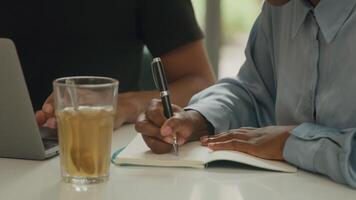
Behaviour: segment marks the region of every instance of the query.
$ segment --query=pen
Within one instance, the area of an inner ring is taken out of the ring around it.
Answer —
[[[168,88],[167,82],[163,65],[160,58],[154,58],[151,64],[152,70],[153,79],[158,90],[159,90],[161,99],[163,106],[164,114],[167,119],[173,116],[173,111],[171,106]],[[175,155],[178,156],[178,145],[177,136],[178,135],[174,134],[173,139],[173,147]]]

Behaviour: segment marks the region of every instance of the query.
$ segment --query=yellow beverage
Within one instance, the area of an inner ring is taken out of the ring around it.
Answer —
[[[58,125],[62,174],[65,177],[83,177],[88,178],[107,177],[109,172],[111,149],[111,141],[113,129],[114,112],[112,107],[88,107],[80,106],[77,110],[69,108],[56,112],[56,114]]]

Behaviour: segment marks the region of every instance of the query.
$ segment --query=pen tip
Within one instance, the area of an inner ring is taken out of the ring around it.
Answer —
[[[178,144],[174,144],[173,146],[174,152],[175,155],[178,156]]]

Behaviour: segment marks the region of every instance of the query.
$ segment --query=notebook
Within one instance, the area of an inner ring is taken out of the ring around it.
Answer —
[[[161,154],[154,154],[146,145],[140,134],[139,134],[123,149],[118,150],[113,154],[112,159],[113,163],[120,165],[131,165],[148,166],[171,167],[207,168],[208,164],[214,161],[230,161],[248,165],[264,169],[283,172],[296,172],[297,168],[285,162],[268,160],[263,159],[240,152],[227,150],[213,151],[206,147],[202,146],[199,141],[187,143],[179,148],[179,156],[174,155],[173,153]]]

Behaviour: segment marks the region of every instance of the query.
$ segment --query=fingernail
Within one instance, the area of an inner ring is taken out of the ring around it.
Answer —
[[[172,130],[169,126],[165,126],[167,127],[162,128],[161,133],[163,136],[171,135],[172,134]]]
[[[167,143],[172,144],[173,144],[173,138],[171,137],[166,137],[162,139]]]
[[[208,148],[213,150],[215,147],[215,143],[208,143],[207,146]]]
[[[200,138],[200,141],[205,143],[206,142],[208,141],[208,137],[204,136]]]

